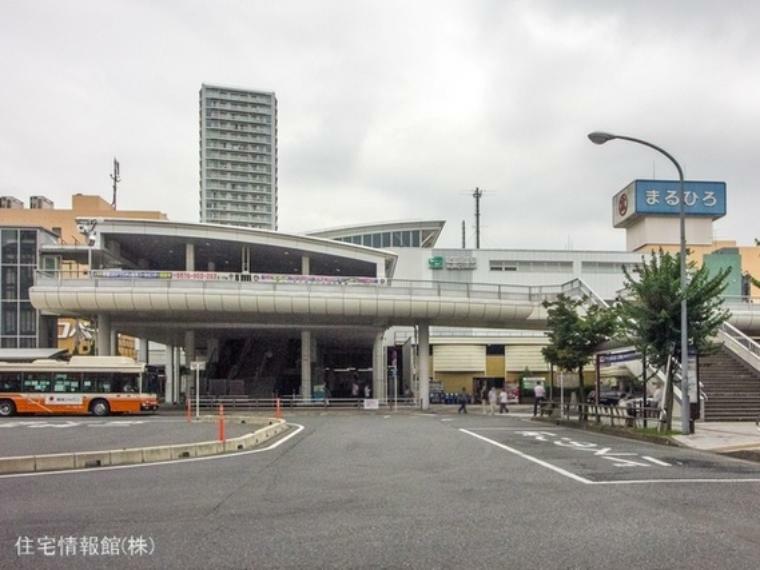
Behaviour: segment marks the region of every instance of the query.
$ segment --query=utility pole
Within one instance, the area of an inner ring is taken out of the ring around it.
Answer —
[[[465,220],[462,220],[461,227],[461,231],[462,249],[466,249],[466,231]]]
[[[483,191],[476,187],[473,196],[475,199],[475,233],[476,243],[475,248],[480,250],[480,199],[483,193]]]
[[[114,156],[113,163],[113,172],[110,176],[113,183],[112,187],[113,189],[112,208],[116,211],[117,203],[117,184],[121,181],[119,173],[120,169],[118,160]]]

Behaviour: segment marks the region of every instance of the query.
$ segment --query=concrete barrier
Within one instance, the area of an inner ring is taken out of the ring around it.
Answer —
[[[176,445],[170,446],[171,459],[182,459],[186,458],[197,457],[197,450],[198,444],[184,444],[182,445]]]
[[[0,474],[18,473],[25,472],[31,472],[35,471],[35,456],[18,456],[16,457],[8,457],[0,459]]]
[[[111,451],[96,451],[94,452],[82,452],[74,454],[74,464],[75,468],[94,468],[111,465]]]
[[[195,445],[196,449],[197,456],[207,456],[220,454],[224,452],[224,445],[220,442],[214,441],[212,442],[206,442],[200,443]]]
[[[35,456],[35,470],[38,471],[65,470],[75,468],[74,453],[65,453],[63,454],[59,454],[39,455]]]
[[[5,474],[86,468],[158,462],[236,452],[253,448],[269,440],[287,429],[287,423],[281,419],[236,417],[227,418],[232,421],[253,426],[262,424],[266,424],[252,433],[220,442],[214,441],[186,444],[112,450],[0,458],[0,474]],[[211,418],[203,421],[215,421]]]
[[[141,463],[143,462],[143,448],[132,448],[134,449],[110,450],[110,455],[111,465],[123,465]]]
[[[155,446],[153,447],[148,447],[142,448],[142,463],[148,463],[162,461],[167,461],[172,459],[171,446]]]

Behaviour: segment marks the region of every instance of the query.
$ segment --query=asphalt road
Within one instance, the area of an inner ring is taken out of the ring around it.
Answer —
[[[287,417],[305,428],[274,449],[213,460],[93,472],[0,479],[0,567],[301,568],[340,567],[395,568],[758,568],[760,551],[760,465],[688,450],[644,444],[614,437],[546,426],[512,417],[409,415],[392,416],[337,413]],[[142,556],[100,555],[44,556],[41,550],[18,556],[18,544],[39,548],[40,537],[131,537],[147,538],[153,553]]]
[[[20,417],[0,419],[0,457],[86,451],[96,451],[173,444],[193,443],[216,440],[218,436],[218,425],[213,422],[188,422],[182,417],[125,416],[100,419],[84,416],[48,417]],[[250,433],[261,426],[235,423],[228,421],[225,426],[226,437],[236,437]]]

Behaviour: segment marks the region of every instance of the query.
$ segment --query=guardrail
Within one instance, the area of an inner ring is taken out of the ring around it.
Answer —
[[[633,402],[625,406],[588,403],[566,403],[561,411],[559,402],[549,401],[541,404],[540,416],[554,417],[555,412],[559,412],[562,419],[574,420],[582,423],[593,420],[597,424],[607,423],[612,426],[618,425],[632,427],[647,427],[648,420],[654,420],[654,424],[659,422],[661,411],[659,407],[650,405],[646,406],[638,402]]]
[[[724,322],[719,329],[719,338],[722,338],[732,352],[736,353],[746,361],[748,360],[741,355],[746,354],[754,357],[752,362],[747,362],[755,368],[760,371],[760,344],[734,326],[727,322]]]
[[[272,291],[291,291],[306,288],[307,291],[343,288],[412,296],[454,297],[539,302],[556,299],[558,295],[576,292],[595,295],[581,279],[574,279],[562,284],[541,286],[413,280],[388,278],[320,276],[281,274],[245,273],[127,270],[57,271],[37,270],[35,284],[39,286],[52,285],[63,286],[91,282],[97,287],[145,287],[217,289],[234,287],[239,289],[250,288]]]
[[[215,396],[207,395],[198,397],[198,406],[203,409],[216,409],[221,403],[226,411],[245,410],[253,410],[257,409],[266,410],[276,409],[278,400],[282,409],[333,408],[364,409],[365,398],[305,398],[288,396],[280,398],[254,398],[242,396]],[[418,401],[412,398],[399,398],[395,399],[379,400],[380,407],[385,408],[399,407],[404,408],[418,408]],[[190,396],[191,409],[195,407],[196,401],[195,396]]]

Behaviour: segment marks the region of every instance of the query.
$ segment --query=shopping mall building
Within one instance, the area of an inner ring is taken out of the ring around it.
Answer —
[[[475,391],[484,383],[516,382],[521,376],[545,377],[549,369],[541,354],[547,315],[541,303],[563,293],[602,302],[614,299],[623,287],[623,267],[634,268],[651,249],[677,247],[678,233],[672,205],[657,210],[654,191],[662,192],[662,202],[672,191],[661,181],[635,181],[613,198],[614,224],[626,230],[629,251],[499,250],[437,248],[443,221],[416,221],[368,224],[314,232],[307,235],[216,225],[93,215],[78,217],[79,243],[40,242],[35,285],[28,296],[41,315],[90,319],[97,323],[96,344],[98,354],[115,354],[119,337],[136,337],[141,359],[149,360],[148,341],[166,346],[166,399],[178,402],[188,383],[183,373],[192,361],[206,361],[202,393],[267,398],[275,394],[298,394],[305,398],[321,398],[326,388],[333,397],[352,396],[353,385],[368,386],[377,399],[412,394],[426,404],[428,379],[440,381],[445,391]],[[760,314],[744,295],[742,273],[759,274],[760,250],[712,240],[712,221],[725,214],[725,185],[720,183],[688,183],[695,202],[687,208],[687,237],[695,259],[712,267],[735,266],[729,291],[733,322],[749,334],[760,335]]]

